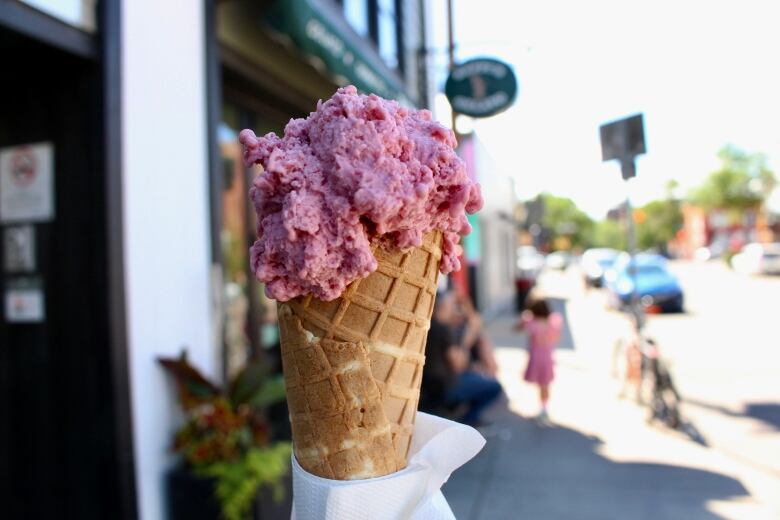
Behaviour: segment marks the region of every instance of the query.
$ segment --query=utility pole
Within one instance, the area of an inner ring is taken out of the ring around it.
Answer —
[[[448,33],[448,54],[449,62],[448,67],[450,72],[455,68],[455,52],[454,33],[453,10],[453,0],[447,0],[447,11]],[[459,142],[459,135],[456,126],[457,113],[455,111],[453,107],[451,107],[451,124],[452,130],[455,135],[457,141]]]
[[[642,314],[639,310],[639,305],[637,288],[636,239],[633,211],[630,193],[631,179],[636,176],[635,156],[646,153],[644,134],[643,117],[641,113],[631,117],[611,122],[600,127],[600,135],[602,150],[602,161],[616,160],[620,162],[622,176],[625,182],[626,192],[626,198],[625,205],[629,260],[628,271],[632,284],[630,303],[631,312],[637,320],[637,327],[642,328]]]
[[[626,177],[626,169],[628,168],[635,172],[634,158],[622,160],[623,175],[626,192],[625,208],[626,212],[627,240],[627,245],[629,256],[628,274],[632,282],[632,287],[630,303],[632,312],[638,320],[641,313],[638,312],[639,298],[637,288],[637,268],[635,259],[636,253],[636,235],[633,208],[631,200],[631,177]],[[624,163],[630,161],[630,167]],[[642,324],[636,323],[641,328]]]

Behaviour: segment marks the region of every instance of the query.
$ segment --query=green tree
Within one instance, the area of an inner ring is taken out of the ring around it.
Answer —
[[[720,168],[709,175],[701,185],[691,193],[691,201],[707,210],[720,209],[735,211],[740,211],[751,208],[759,208],[771,193],[777,183],[774,173],[768,169],[766,155],[759,153],[748,153],[732,145],[727,145],[719,151],[718,156],[721,162]]]
[[[680,209],[679,202],[671,198],[663,200],[655,200],[641,207],[636,213],[638,223],[636,227],[637,239],[637,245],[639,249],[657,249],[665,251],[668,243],[673,239],[683,223],[682,213]]]
[[[549,234],[550,241],[554,244],[558,238],[564,237],[568,239],[571,247],[589,247],[593,230],[594,222],[586,213],[579,209],[571,199],[552,195],[544,192],[540,197],[544,204],[544,213],[542,219],[542,225]]]
[[[606,247],[621,250],[627,250],[626,241],[627,243],[626,233],[623,225],[617,221],[609,219],[605,219],[598,222],[594,225],[592,237],[589,245],[595,247]]]
[[[674,179],[669,179],[665,184],[665,191],[667,199],[677,200],[679,198],[677,195],[680,185],[678,181]]]

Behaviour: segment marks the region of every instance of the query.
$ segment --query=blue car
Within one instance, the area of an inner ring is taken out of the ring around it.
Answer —
[[[607,287],[611,294],[611,302],[615,308],[625,307],[630,303],[635,284],[638,297],[641,304],[647,312],[682,312],[684,307],[684,298],[683,291],[676,277],[669,272],[666,260],[659,255],[638,255],[635,257],[636,275],[632,276],[629,269],[629,260],[625,259],[616,263],[614,270],[607,283]]]

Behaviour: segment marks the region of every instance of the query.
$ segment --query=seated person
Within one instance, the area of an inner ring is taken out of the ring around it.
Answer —
[[[469,368],[490,378],[496,378],[497,372],[497,363],[495,359],[492,343],[484,332],[482,318],[474,307],[469,297],[460,293],[455,293],[456,309],[453,328],[456,340],[469,354]]]
[[[460,405],[467,405],[467,410],[460,420],[466,424],[479,425],[481,412],[501,394],[501,386],[496,380],[469,369],[470,352],[454,340],[452,328],[457,319],[455,294],[448,292],[439,295],[436,300],[427,342],[420,408],[424,411],[438,412],[443,408],[452,409]]]

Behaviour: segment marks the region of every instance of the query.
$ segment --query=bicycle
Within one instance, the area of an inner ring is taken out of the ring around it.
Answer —
[[[613,352],[612,373],[624,382],[620,393],[623,397],[628,386],[633,385],[637,402],[649,408],[648,422],[658,421],[670,428],[684,433],[695,442],[706,445],[706,441],[691,422],[684,419],[680,409],[682,399],[677,389],[670,371],[660,354],[660,350],[656,341],[645,334],[644,329],[646,318],[640,307],[628,308],[634,319],[634,333],[632,337],[619,339]]]

